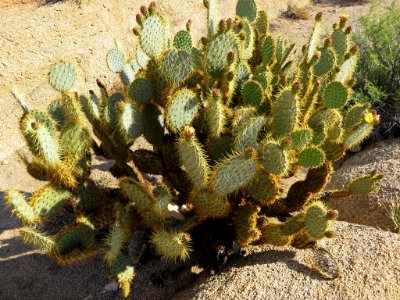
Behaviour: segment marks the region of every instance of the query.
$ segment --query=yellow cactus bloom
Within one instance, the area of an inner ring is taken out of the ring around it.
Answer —
[[[372,124],[374,121],[374,115],[371,113],[367,113],[364,117],[364,119],[367,123]]]

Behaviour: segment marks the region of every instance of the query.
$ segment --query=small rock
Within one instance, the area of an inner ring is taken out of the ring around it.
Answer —
[[[105,290],[108,291],[118,291],[119,287],[118,283],[114,282],[112,282],[108,283],[105,287]]]

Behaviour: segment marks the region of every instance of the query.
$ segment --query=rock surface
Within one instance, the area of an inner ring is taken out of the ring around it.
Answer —
[[[245,258],[232,261],[221,273],[211,277],[204,273],[193,287],[176,295],[172,300],[210,300],[288,300],[318,299],[331,300],[384,300],[400,300],[400,254],[398,250],[400,246],[400,240],[397,234],[382,231],[369,227],[341,222],[337,222],[337,237],[326,243],[326,247],[335,256],[342,271],[341,277],[332,281],[321,279],[318,274],[313,271],[307,261],[308,250],[295,250],[290,247],[281,249],[266,246],[250,247],[250,254]]]
[[[335,171],[327,188],[327,190],[344,188],[353,179],[368,173],[375,169],[381,174],[385,175],[381,186],[377,193],[366,196],[352,196],[342,199],[329,199],[327,203],[330,207],[339,211],[339,220],[376,227],[387,230],[394,230],[394,224],[388,216],[387,208],[396,198],[400,199],[400,139],[395,139],[378,143],[354,155],[345,161],[341,167]]]

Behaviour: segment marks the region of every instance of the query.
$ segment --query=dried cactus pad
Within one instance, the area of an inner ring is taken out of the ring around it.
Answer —
[[[71,89],[75,81],[76,77],[76,72],[75,68],[71,63],[67,62],[60,62],[53,64],[51,68],[49,73],[49,77],[50,83],[54,89],[61,92],[65,92]]]

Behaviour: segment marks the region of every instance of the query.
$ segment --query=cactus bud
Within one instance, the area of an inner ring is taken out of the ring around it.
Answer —
[[[353,55],[349,52],[345,54],[344,59],[345,60],[347,60],[351,58],[352,56]]]
[[[227,21],[227,30],[231,30],[234,22],[232,18],[228,18]]]
[[[330,37],[326,39],[324,45],[325,48],[327,48],[331,46],[333,42],[333,39]]]
[[[221,95],[221,91],[219,89],[215,88],[214,88],[212,92],[213,97],[220,97]]]
[[[192,127],[185,127],[184,131],[183,132],[184,137],[186,138],[190,138],[194,136],[195,134],[195,129]]]
[[[148,13],[148,11],[146,7],[145,6],[141,6],[140,9],[141,13],[146,16]]]
[[[333,30],[335,30],[339,29],[339,25],[336,23],[334,23],[333,26]]]
[[[340,24],[344,24],[348,21],[349,17],[349,15],[347,14],[343,15],[340,17]]]
[[[347,35],[351,33],[352,31],[352,26],[348,26],[345,31],[346,36]]]
[[[332,238],[336,236],[334,235],[336,235],[334,231],[328,230],[330,231],[326,231],[325,233],[325,237],[328,238]]]
[[[322,12],[318,12],[315,17],[315,22],[321,22],[323,13]]]
[[[136,17],[136,21],[138,24],[139,25],[142,27],[143,27],[143,23],[144,19],[143,15],[139,14],[137,14]]]
[[[104,89],[105,87],[106,86],[102,83],[101,83],[100,79],[96,79],[96,84],[97,82],[98,87]]]
[[[292,89],[292,93],[293,91],[296,95],[302,88],[302,83],[299,81],[298,81],[294,83]]]
[[[94,96],[93,95],[95,94],[93,90],[89,90],[90,95]]]
[[[133,31],[134,35],[139,36],[140,34],[140,29],[136,27],[132,29],[134,30]]]
[[[154,14],[156,11],[157,7],[156,2],[152,1],[154,2],[151,2],[149,6],[149,10],[150,14]]]
[[[227,27],[226,21],[223,19],[221,21],[220,19],[219,26],[219,30],[221,33],[226,31]]]
[[[357,78],[356,76],[352,76],[351,79],[348,80],[347,84],[349,87],[353,87],[357,82]]]
[[[243,30],[244,26],[242,22],[239,22],[238,24],[238,28],[239,30]]]
[[[203,0],[203,4],[205,7],[205,8],[209,9],[210,4],[209,1],[210,0]]]
[[[254,158],[257,154],[257,150],[256,152],[255,148],[251,147],[247,147],[244,151],[244,154],[246,158]]]
[[[242,41],[246,39],[244,38],[246,38],[244,33],[240,33],[242,34],[238,34],[240,35],[238,36],[241,41],[242,39]]]
[[[288,149],[292,144],[292,139],[289,137],[284,138],[281,142],[281,144],[284,149]]]
[[[228,81],[232,81],[234,78],[234,72],[233,71],[229,71],[227,74],[227,77]]]
[[[186,27],[187,31],[191,31],[192,21],[193,20],[189,19],[186,24]]]
[[[227,56],[227,60],[229,65],[231,65],[234,61],[235,57],[235,53],[234,51],[230,51]]]
[[[353,45],[355,46],[351,47],[350,52],[354,55],[358,54],[360,49],[358,45]]]
[[[315,84],[315,87],[319,89],[321,86],[321,81],[319,80],[317,80]]]
[[[124,106],[124,102],[123,101],[119,101],[114,105],[118,108],[122,108]]]
[[[321,52],[320,51],[316,51],[314,55],[314,59],[319,60],[321,57]]]
[[[31,125],[31,126],[33,129],[37,129],[38,128],[38,124],[36,122],[32,122]]]
[[[206,45],[208,43],[208,39],[206,37],[202,37],[200,40],[203,45]]]
[[[337,219],[338,215],[339,214],[337,210],[330,210],[327,215],[329,219]]]
[[[307,48],[307,46],[305,45],[303,45],[301,50],[303,54],[306,52]]]
[[[367,102],[364,104],[364,108],[368,109],[372,107],[372,103],[371,102]]]

